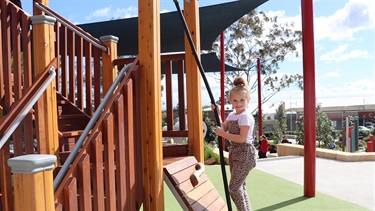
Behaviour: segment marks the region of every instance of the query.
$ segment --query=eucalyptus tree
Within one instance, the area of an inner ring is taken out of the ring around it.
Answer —
[[[298,57],[297,47],[302,43],[301,31],[294,30],[294,22],[280,22],[277,17],[268,17],[266,13],[253,10],[241,18],[226,29],[224,33],[225,59],[226,64],[239,68],[241,71],[226,72],[225,77],[226,90],[233,86],[233,79],[237,76],[242,76],[248,81],[251,92],[257,91],[257,59],[260,58],[261,62],[262,86],[264,87],[263,91],[262,102],[266,102],[279,91],[292,85],[293,84],[302,90],[302,77],[299,73],[290,73],[298,70],[284,70],[285,74],[278,73],[280,67],[280,63],[290,56],[294,56]],[[213,45],[213,48],[219,56],[220,48],[219,37]],[[216,74],[213,78],[220,80]]]

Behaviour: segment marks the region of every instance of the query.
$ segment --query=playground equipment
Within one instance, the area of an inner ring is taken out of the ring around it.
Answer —
[[[353,152],[358,151],[359,136],[358,125],[359,120],[358,116],[355,116],[354,119],[354,124],[353,126],[349,126],[349,119],[350,118],[346,117],[346,121],[345,128],[344,126],[342,133],[343,131],[342,139],[343,137],[342,146],[343,151],[349,152]]]
[[[367,152],[375,152],[375,148],[374,137],[373,135],[370,135],[370,139],[367,143]]]
[[[173,160],[168,164],[164,165],[164,180],[175,197],[183,210],[227,210],[226,204],[204,171],[204,165],[196,160],[194,156],[188,156],[177,160]],[[192,180],[198,179],[195,181],[191,181],[192,177],[197,177]],[[169,162],[165,158],[164,162]]]
[[[200,163],[199,163],[195,165],[196,172],[195,170],[193,174],[191,174],[190,179],[191,182],[194,187],[198,185],[200,180],[200,176],[204,173],[205,169],[204,164]]]
[[[181,9],[177,0],[174,0],[175,5],[177,9],[179,16],[184,27],[184,31],[189,42],[189,44],[194,55],[195,60],[198,66],[203,80],[210,98],[212,106],[213,105],[215,105],[215,101],[216,102],[214,98],[203,68],[201,61],[200,61],[189,30],[185,19],[181,11]],[[228,209],[230,211],[232,210],[227,179],[225,167],[225,163],[221,161],[221,168],[224,186],[226,198]],[[218,140],[220,152],[220,160],[224,160],[222,141],[222,139],[219,135]],[[219,115],[218,110],[216,107],[214,111],[215,115],[216,123],[217,126],[221,126],[221,123]]]

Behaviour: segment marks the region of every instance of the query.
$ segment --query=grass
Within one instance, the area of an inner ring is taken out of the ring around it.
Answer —
[[[263,211],[278,210],[299,210],[313,211],[317,210],[321,211],[325,210],[328,211],[352,211],[367,210],[367,209],[340,199],[318,192],[317,191],[315,197],[307,198],[303,196],[303,186],[273,175],[255,169],[252,170],[247,178],[247,188],[253,210]],[[205,171],[208,176],[225,201],[225,192],[221,173],[221,169],[219,165],[214,165],[210,166],[205,166]],[[180,206],[165,183],[164,189],[165,199],[165,210],[170,211],[175,211],[182,210]],[[227,166],[226,174],[227,173],[228,183],[230,178],[229,173],[229,167]],[[232,209],[236,210],[234,203],[232,201]]]

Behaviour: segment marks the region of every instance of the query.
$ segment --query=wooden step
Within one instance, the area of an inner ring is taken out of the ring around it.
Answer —
[[[78,130],[74,131],[71,131],[61,132],[61,136],[59,138],[59,142],[60,152],[70,152],[74,147],[77,141],[83,132],[83,130]]]
[[[67,115],[64,115],[58,116],[58,128],[60,132],[73,131],[79,130],[83,130],[86,126],[90,120],[86,115],[82,114],[71,114]]]

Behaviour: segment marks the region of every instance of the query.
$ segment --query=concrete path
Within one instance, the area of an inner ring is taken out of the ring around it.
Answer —
[[[353,203],[371,210],[375,210],[375,196],[374,192],[375,188],[375,161],[351,162],[346,162],[320,158],[316,158],[316,191]],[[304,158],[301,156],[288,156],[284,157],[278,157],[274,158],[258,159],[256,169],[283,178],[301,185],[304,183]]]

